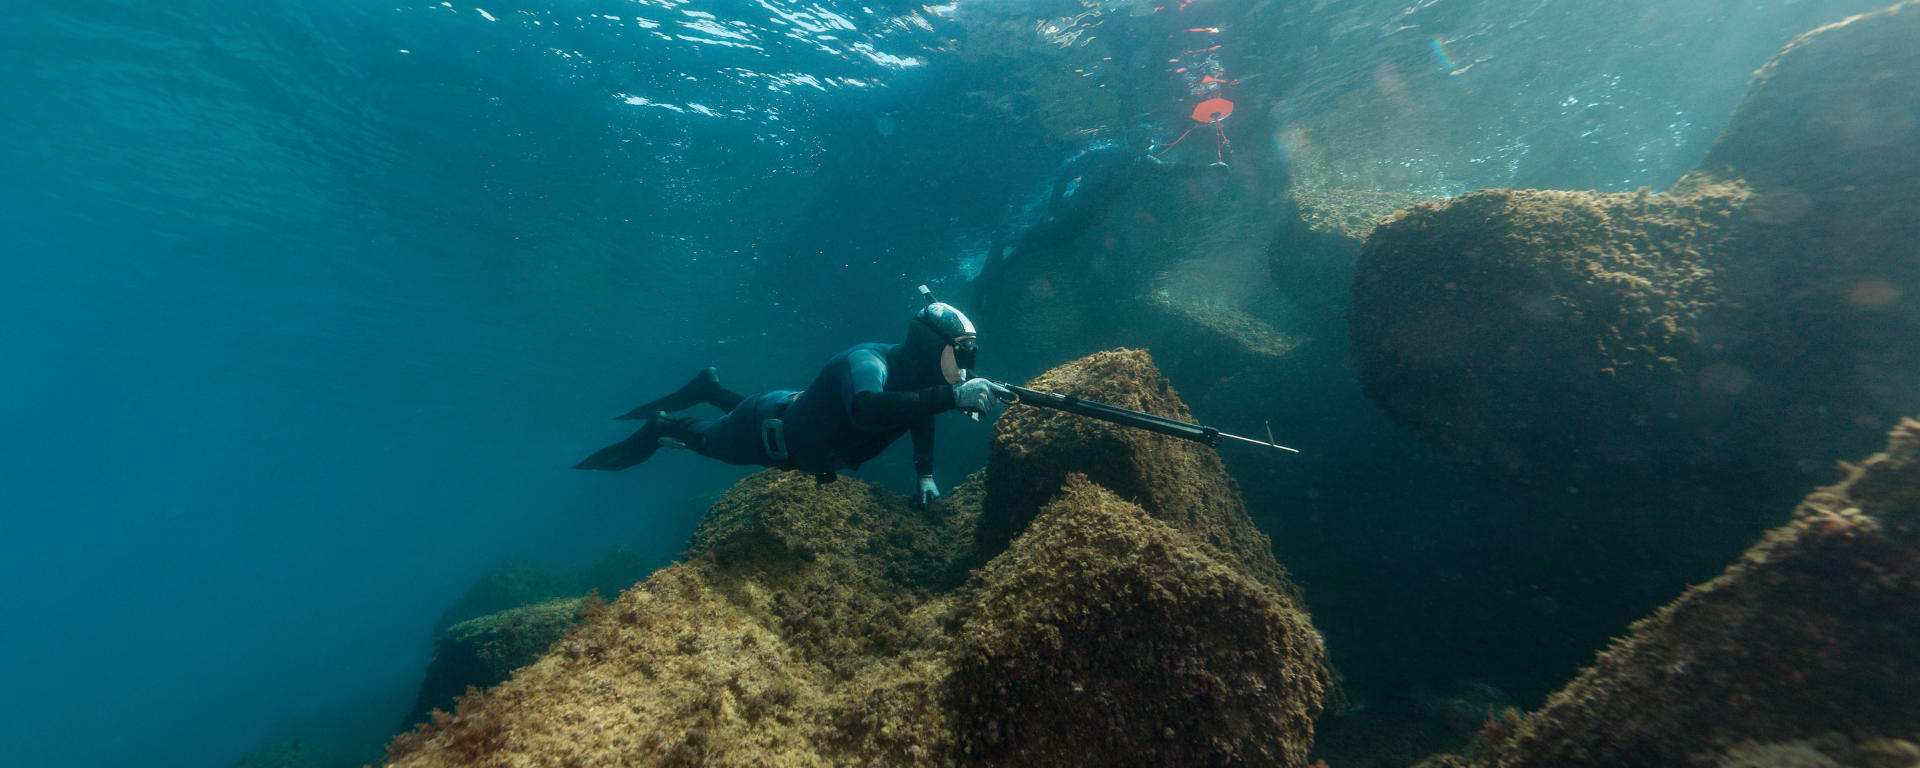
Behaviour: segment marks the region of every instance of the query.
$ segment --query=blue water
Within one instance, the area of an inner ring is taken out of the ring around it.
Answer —
[[[440,611],[485,569],[510,554],[571,568],[623,542],[665,565],[684,540],[688,500],[722,490],[742,471],[688,460],[667,471],[586,474],[568,466],[624,432],[608,419],[710,363],[742,390],[800,385],[818,361],[852,341],[894,341],[920,281],[959,291],[990,239],[1022,216],[1071,150],[1043,125],[1046,102],[994,111],[990,63],[952,61],[955,10],[896,3],[523,0],[516,4],[28,0],[0,28],[0,413],[1,586],[9,627],[0,646],[9,765],[223,765],[269,741],[299,738],[330,765],[368,761],[411,705]],[[1698,106],[1643,98],[1650,108],[1707,113],[1662,155],[1586,177],[1546,159],[1533,179],[1597,186],[1665,183],[1699,156],[1741,90],[1740,77],[1780,42],[1775,31],[1734,62],[1725,89]],[[1221,2],[1214,16],[1259,20],[1237,39],[1348,43],[1339,20],[1363,12],[1379,25],[1396,18],[1392,2],[1328,10],[1311,1],[1260,7]],[[1088,17],[1076,2],[980,5],[1006,17],[1162,41],[1122,4]],[[1169,135],[1184,124],[1177,81],[1087,130],[1079,149],[1120,136]],[[979,431],[947,430],[942,479],[949,487],[979,461]],[[1676,130],[1672,119],[1627,131],[1623,153]],[[1473,186],[1527,180],[1524,164],[1448,184]],[[1164,41],[1142,46],[1138,70],[1157,76]],[[895,485],[908,470],[898,460],[868,475]],[[1267,121],[1307,107],[1276,98]],[[1268,79],[1244,87],[1278,95],[1292,86]],[[1094,58],[1084,68],[1106,78],[1121,65]]]
[[[516,553],[563,568],[624,542],[664,564],[680,547],[689,497],[722,489],[739,471],[689,461],[670,474],[587,475],[568,467],[623,431],[607,419],[703,364],[719,363],[738,387],[792,386],[848,337],[898,334],[897,312],[917,300],[900,281],[950,275],[952,254],[902,244],[953,237],[948,217],[921,226],[913,162],[960,145],[886,89],[911,78],[927,32],[895,28],[885,7],[840,17],[798,5],[724,3],[717,23],[670,3],[577,2],[505,6],[307,2],[59,3],[16,8],[0,42],[1,316],[8,362],[0,413],[7,527],[0,563],[11,627],[0,655],[12,765],[221,765],[271,739],[303,738],[310,752],[336,762],[369,760],[411,705],[439,612],[487,566]],[[895,303],[817,305],[819,286],[857,274],[866,283],[894,282]],[[875,121],[922,144],[893,148]]]

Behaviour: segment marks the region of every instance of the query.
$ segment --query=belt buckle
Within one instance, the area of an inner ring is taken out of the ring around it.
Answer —
[[[782,462],[786,461],[789,456],[784,436],[784,426],[781,419],[766,419],[761,422],[760,429],[760,437],[765,454],[770,460]]]

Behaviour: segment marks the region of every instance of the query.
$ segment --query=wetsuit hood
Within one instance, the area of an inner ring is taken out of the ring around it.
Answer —
[[[902,388],[915,388],[947,383],[942,367],[942,358],[949,344],[955,347],[956,364],[962,369],[971,369],[974,364],[974,339],[976,332],[970,320],[956,308],[944,303],[934,302],[922,308],[908,324],[906,339],[897,349],[900,357],[899,366],[894,375],[907,379]]]

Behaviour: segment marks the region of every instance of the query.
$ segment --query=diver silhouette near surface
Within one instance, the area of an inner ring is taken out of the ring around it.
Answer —
[[[1005,274],[1014,259],[1027,258],[1031,252],[1065,247],[1104,220],[1116,201],[1125,197],[1135,186],[1150,178],[1196,178],[1223,173],[1226,168],[1174,162],[1113,142],[1089,148],[1068,159],[1056,174],[1046,201],[1035,208],[1029,223],[1011,235],[996,238],[988,249],[974,282],[972,299],[985,318],[994,318]]]
[[[763,466],[807,472],[825,483],[871,459],[908,432],[912,437],[918,486],[912,500],[924,506],[940,495],[932,476],[933,416],[955,409],[978,417],[998,401],[1012,401],[1013,392],[996,382],[970,377],[977,351],[975,327],[956,307],[937,302],[924,285],[920,290],[929,303],[910,320],[904,342],[899,344],[870,343],[855,345],[831,357],[805,390],[774,390],[744,397],[721,386],[715,368],[705,368],[678,391],[640,406],[620,418],[647,420],[631,437],[598,451],[574,467],[589,470],[621,470],[647,461],[661,445],[678,446],[733,465]],[[667,415],[704,404],[727,412],[715,419]]]

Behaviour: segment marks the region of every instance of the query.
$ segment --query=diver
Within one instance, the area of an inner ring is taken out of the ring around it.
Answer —
[[[1052,182],[1048,199],[1030,212],[1029,223],[1013,235],[999,238],[992,243],[974,280],[973,300],[986,318],[992,318],[1009,263],[1023,252],[1058,248],[1068,245],[1105,219],[1114,202],[1124,197],[1142,179],[1154,176],[1190,178],[1203,176],[1213,168],[1173,162],[1155,155],[1153,151],[1143,152],[1119,142],[1106,142],[1079,152],[1064,163]]]
[[[575,466],[579,470],[620,470],[645,462],[663,445],[685,448],[728,464],[765,466],[807,472],[824,484],[874,457],[905,433],[911,433],[918,486],[912,501],[924,507],[940,496],[932,475],[933,416],[956,409],[977,418],[998,401],[1012,401],[1013,393],[1004,386],[971,375],[977,352],[975,327],[958,309],[936,300],[926,286],[919,287],[928,304],[916,313],[901,344],[866,343],[853,346],[833,356],[804,391],[777,390],[744,397],[721,386],[715,368],[705,368],[676,392],[640,406],[620,418],[646,420],[630,438],[600,450]],[[727,412],[715,419],[668,415],[703,403]]]

